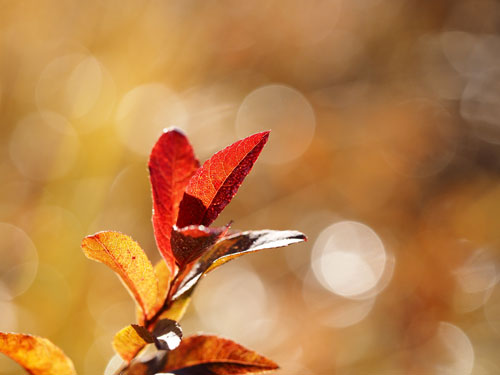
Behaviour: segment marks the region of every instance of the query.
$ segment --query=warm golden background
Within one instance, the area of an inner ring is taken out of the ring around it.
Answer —
[[[50,338],[73,358],[80,375],[101,375],[112,352],[110,341],[116,331],[134,320],[133,303],[111,270],[84,258],[79,246],[82,236],[104,229],[120,230],[138,240],[154,261],[158,259],[151,226],[151,202],[146,165],[149,150],[163,128],[174,125],[185,129],[202,161],[227,144],[259,130],[272,129],[270,142],[233,202],[220,217],[218,224],[234,219],[234,229],[298,229],[309,235],[309,243],[241,258],[209,275],[201,284],[182,326],[187,334],[201,330],[230,337],[280,362],[286,375],[375,374],[483,375],[500,373],[500,266],[500,2],[485,0],[454,1],[382,0],[197,1],[193,0],[0,0],[0,330],[32,333]],[[0,357],[0,374],[10,375],[22,372],[14,362]]]

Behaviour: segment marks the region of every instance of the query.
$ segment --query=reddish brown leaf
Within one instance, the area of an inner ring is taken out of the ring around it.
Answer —
[[[186,187],[190,179],[198,168],[199,163],[187,138],[180,130],[173,128],[164,132],[153,148],[149,161],[150,178],[153,196],[153,224],[156,241],[160,252],[166,261],[173,276],[175,268],[175,262],[170,243],[171,230],[177,219],[179,208],[179,204],[183,196]]]
[[[213,364],[208,364],[204,366],[207,370],[209,370],[211,374],[216,375],[229,375],[252,374],[260,374],[276,369],[264,369],[259,366],[252,366],[237,364],[227,364],[223,363],[219,364],[217,362]]]
[[[160,350],[173,350],[178,347],[181,341],[183,333],[181,328],[177,322],[173,320],[169,319],[162,319],[156,323],[153,333],[155,340],[156,347]]]
[[[218,364],[215,363],[211,364],[206,364],[194,366],[175,371],[175,375],[230,375],[253,374],[261,374],[266,373],[274,370],[263,370],[262,367],[255,366],[251,366],[236,364]]]
[[[140,306],[146,318],[150,318],[156,313],[156,309],[158,296],[158,284],[154,270],[147,256],[137,242],[128,236],[118,232],[100,232],[83,239],[81,246],[86,256],[91,259],[104,263],[116,272]]]
[[[178,348],[169,353],[166,364],[163,369],[164,372],[173,371],[190,367],[203,365],[214,374],[240,374],[262,372],[277,369],[278,365],[272,361],[230,340],[208,335],[198,335],[185,338]]]
[[[179,229],[175,225],[172,231],[171,242],[173,252],[176,259],[181,268],[199,257],[221,237],[228,231],[228,227],[211,228],[200,225],[193,225]]]
[[[77,375],[72,362],[63,352],[63,351],[47,339],[31,335],[0,332],[0,351],[8,356],[18,363],[32,375]]]
[[[190,179],[180,205],[177,226],[181,228],[190,225],[201,224],[207,226],[214,221],[219,214],[230,201],[236,193],[243,180],[250,171],[261,151],[268,139],[269,131],[252,135],[229,146],[214,155],[202,165]]]
[[[258,231],[248,231],[235,234],[221,240],[201,256],[199,260],[184,274],[179,275],[181,281],[176,288],[174,296],[174,301],[185,294],[190,295],[203,275],[207,273],[230,260],[245,254],[265,249],[281,247],[306,240],[306,236],[302,233],[297,231],[287,231],[262,230]]]

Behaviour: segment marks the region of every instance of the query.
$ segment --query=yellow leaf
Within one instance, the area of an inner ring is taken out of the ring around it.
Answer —
[[[125,361],[130,362],[144,346],[149,343],[153,343],[154,339],[148,331],[143,327],[135,325],[129,325],[119,331],[114,337],[112,344],[115,350]]]
[[[158,292],[156,304],[154,308],[154,315],[162,308],[167,297],[170,285],[171,277],[171,273],[165,260],[161,259],[162,260],[158,261],[154,267],[154,271],[157,279],[158,287]],[[144,325],[145,323],[144,317],[141,310],[138,308],[136,311],[137,321],[139,325]]]
[[[117,273],[135,299],[147,318],[151,318],[156,313],[155,308],[158,296],[158,285],[155,273],[151,263],[139,244],[126,235],[118,232],[100,232],[83,239],[81,247],[88,258],[104,263]]]
[[[169,308],[160,315],[158,319],[169,319],[177,321],[180,321],[184,315],[191,300],[191,296],[186,293],[177,299],[173,301]]]
[[[61,349],[56,346],[47,339],[30,335],[0,332],[0,352],[4,353],[22,366],[32,375],[76,375],[72,361],[65,355]]]
[[[156,307],[157,311],[162,307],[167,297],[170,285],[171,277],[171,273],[166,262],[162,259],[155,265],[154,270],[157,279],[158,285],[158,295]]]

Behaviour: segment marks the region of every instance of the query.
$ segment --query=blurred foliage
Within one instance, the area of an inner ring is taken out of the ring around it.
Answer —
[[[228,336],[278,361],[286,374],[485,374],[500,373],[497,349],[500,342],[500,288],[498,284],[500,252],[500,68],[500,3],[487,0],[431,1],[397,0],[311,0],[227,2],[222,1],[98,0],[6,0],[0,1],[0,331],[29,332],[49,338],[73,358],[80,375],[101,373],[112,354],[111,343],[115,331],[134,321],[133,303],[111,271],[85,259],[79,247],[81,237],[99,230],[116,230],[132,235],[155,261],[158,257],[151,225],[151,199],[147,176],[147,155],[163,127],[175,125],[185,130],[201,160],[240,137],[271,127],[270,143],[236,198],[216,223],[223,225],[234,218],[233,228],[297,229],[309,235],[309,243],[238,260],[204,279],[182,324],[186,334],[200,330]],[[17,365],[2,356],[0,366],[5,375],[20,373]]]

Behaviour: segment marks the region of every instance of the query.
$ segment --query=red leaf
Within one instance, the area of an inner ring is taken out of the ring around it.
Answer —
[[[230,201],[236,193],[243,180],[250,171],[261,151],[268,139],[269,131],[266,131],[252,135],[229,146],[215,154],[200,167],[190,180],[180,204],[177,226],[181,228],[190,225],[201,224],[207,226],[214,221],[219,214]]]
[[[210,228],[201,225],[197,226],[194,225],[178,229],[175,225],[172,231],[171,238],[171,244],[174,255],[181,268],[199,257],[211,246],[228,231],[228,227]]]
[[[170,243],[171,230],[177,219],[179,205],[189,180],[198,168],[199,163],[187,138],[180,130],[172,128],[164,132],[153,148],[149,161],[150,178],[153,196],[153,224],[156,241],[160,252],[166,261],[173,276],[175,267],[175,262]]]
[[[245,347],[230,340],[208,335],[198,335],[189,337],[183,340],[178,348],[169,353],[168,357],[163,369],[163,372],[173,371],[187,368],[193,366],[202,366],[208,370],[204,373],[215,374],[241,374],[261,372],[277,369],[278,365],[272,361]]]

